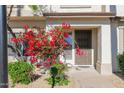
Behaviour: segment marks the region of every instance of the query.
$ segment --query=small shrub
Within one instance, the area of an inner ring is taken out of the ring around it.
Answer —
[[[29,84],[32,80],[33,69],[33,65],[29,63],[21,61],[22,62],[17,62],[19,61],[13,63],[9,63],[8,68],[10,77],[12,80],[13,84],[18,83],[25,84]]]
[[[54,85],[60,85],[58,86],[68,85],[69,81],[67,75],[66,77],[65,72],[67,69],[68,68],[67,65],[58,63],[56,64],[55,64],[51,67],[50,72],[51,77],[50,77],[46,79],[46,80],[49,82],[47,83],[52,85],[54,81]],[[54,80],[53,81],[53,79],[54,79]]]
[[[117,58],[118,60],[120,70],[123,75],[124,75],[124,51],[123,54],[119,54]]]
[[[55,74],[56,73],[58,77],[59,76],[60,76],[66,73],[64,72],[68,70],[68,68],[66,64],[55,63],[57,64],[54,64],[51,68],[55,68],[53,70],[51,69],[51,75],[52,73]],[[57,69],[57,73],[56,71],[55,73],[55,69]]]

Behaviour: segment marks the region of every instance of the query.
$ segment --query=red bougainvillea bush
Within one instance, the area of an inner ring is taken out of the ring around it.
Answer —
[[[69,45],[70,47],[72,42],[68,42],[67,39],[70,38],[70,37],[67,31],[68,30],[71,28],[70,24],[65,23],[61,23],[63,24],[57,27],[53,27],[48,31],[39,31],[41,30],[34,31],[30,28],[27,26],[25,26],[25,31],[24,33],[20,33],[20,35],[16,38],[11,38],[11,43],[12,41],[14,45],[15,44],[24,48],[20,48],[22,49],[22,55],[26,57],[30,57],[30,62],[38,67],[42,66],[46,68],[49,68],[56,64],[62,64],[64,63],[60,60],[59,59],[59,55],[61,55],[64,51],[64,49],[69,47]],[[76,54],[81,55],[82,53],[79,48],[77,44],[76,49]]]
[[[23,27],[25,28],[25,32],[24,33],[20,33],[20,35],[16,38],[11,38],[11,42],[15,43],[14,44],[23,46],[23,53],[22,55],[26,56],[30,56],[30,61],[32,64],[36,64],[38,66],[39,66],[43,65],[41,66],[49,67],[53,64],[54,64],[58,63],[56,60],[59,56],[59,55],[63,53],[65,48],[69,48],[67,47],[71,46],[71,42],[67,42],[66,39],[67,37],[68,39],[69,35],[67,31],[68,30],[69,30],[71,26],[70,25],[66,23],[62,23],[62,25],[58,27],[54,27],[49,31],[34,31],[30,28],[27,26]],[[80,50],[80,49],[77,44],[76,53],[77,55],[81,55],[83,53]],[[44,61],[40,63],[37,62],[40,61],[37,59],[43,59]],[[60,59],[59,64],[60,63],[63,63]],[[37,64],[35,63],[39,63]]]

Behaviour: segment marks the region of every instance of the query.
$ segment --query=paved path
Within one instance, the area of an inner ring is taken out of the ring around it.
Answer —
[[[72,69],[69,71],[69,75],[75,80],[76,80],[76,85],[77,83],[76,87],[83,88],[113,88],[114,87],[112,83],[112,80],[109,78],[112,76],[104,76],[99,74],[95,69],[90,67],[91,68],[87,67],[88,68],[84,67],[86,68],[79,68],[78,70],[74,69]]]

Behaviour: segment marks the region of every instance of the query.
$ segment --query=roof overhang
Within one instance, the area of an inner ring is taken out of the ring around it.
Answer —
[[[10,21],[45,21],[47,19],[43,16],[11,16],[10,19]]]
[[[45,16],[48,18],[106,18],[115,17],[115,13],[113,13],[107,12],[109,13],[105,12],[100,13],[98,12],[92,12],[88,13],[44,13],[44,17]]]

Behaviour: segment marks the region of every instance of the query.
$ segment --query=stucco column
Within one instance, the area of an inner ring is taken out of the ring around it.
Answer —
[[[98,60],[96,61],[98,61],[96,65],[97,65],[97,68],[96,69],[103,75],[108,75],[112,74],[112,67],[111,52],[111,29],[110,24],[104,24],[103,26],[102,24],[100,30],[98,34],[98,40],[99,38],[98,42],[99,40],[98,45]]]

